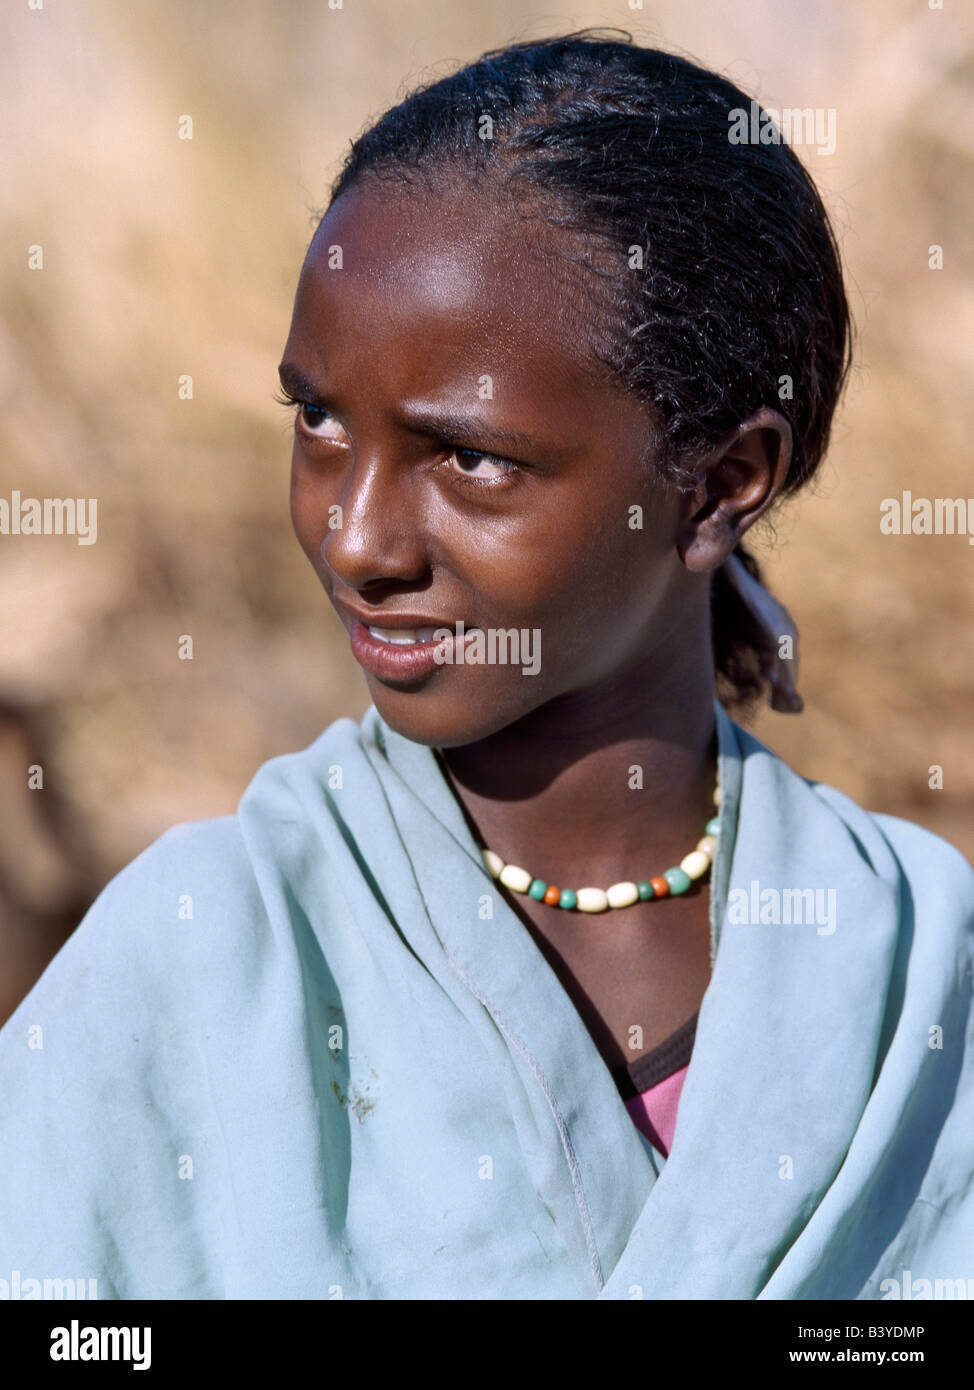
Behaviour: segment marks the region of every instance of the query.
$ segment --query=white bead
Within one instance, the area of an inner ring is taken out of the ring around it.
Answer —
[[[609,905],[607,894],[602,889],[591,887],[578,889],[576,906],[581,912],[595,913],[605,911]]]
[[[717,845],[717,838],[712,835],[705,835],[697,844],[696,849],[709,855],[711,859],[714,857]]]
[[[699,849],[686,855],[679,866],[688,876],[692,880],[696,880],[702,877],[707,871],[711,863],[711,857]]]
[[[718,784],[713,793],[713,802],[715,806],[719,808],[722,802],[722,790],[719,784]]]
[[[504,862],[500,856],[493,851],[485,848],[482,853],[485,864],[492,878],[497,879],[504,867]]]
[[[499,882],[513,891],[521,893],[526,893],[532,881],[532,876],[527,871],[520,867],[508,864],[504,866],[499,875]]]
[[[625,881],[613,885],[607,889],[606,895],[608,906],[612,908],[623,908],[633,904],[638,901],[638,889],[636,883]]]

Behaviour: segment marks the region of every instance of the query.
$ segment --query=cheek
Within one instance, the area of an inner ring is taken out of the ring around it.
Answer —
[[[663,526],[644,524],[642,531],[629,528],[628,510],[620,507],[607,514],[593,516],[585,505],[560,505],[556,501],[535,513],[530,525],[517,524],[489,534],[486,542],[481,535],[465,576],[470,584],[487,597],[500,616],[505,612],[522,625],[536,625],[557,633],[562,650],[571,651],[590,642],[593,633],[621,631],[640,626],[652,606],[652,594],[663,587],[672,549]]]
[[[329,511],[329,501],[320,485],[312,477],[295,446],[292,458],[290,488],[290,510],[292,526],[300,545],[315,569],[320,573],[323,564],[320,553],[321,544],[327,534]]]

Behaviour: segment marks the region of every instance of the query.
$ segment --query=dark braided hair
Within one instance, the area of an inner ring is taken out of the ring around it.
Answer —
[[[594,362],[649,407],[659,426],[649,460],[664,484],[689,489],[701,462],[761,405],[781,411],[793,429],[793,453],[782,496],[803,486],[824,456],[833,415],[850,366],[850,322],[835,234],[811,179],[788,144],[731,144],[730,112],[749,108],[750,98],[727,80],[676,55],[637,46],[625,30],[587,30],[491,50],[462,70],[418,88],[354,140],[331,192],[331,203],[364,176],[404,182],[482,179],[511,199],[513,206],[563,232],[557,241],[593,272],[583,283],[600,310],[580,325]],[[712,581],[712,638],[719,693],[726,703],[745,708],[765,693],[777,646],[721,568]],[[760,579],[756,561],[739,546],[735,554]]]

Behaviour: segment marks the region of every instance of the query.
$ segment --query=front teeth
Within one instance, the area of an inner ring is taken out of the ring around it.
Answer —
[[[411,645],[432,642],[436,633],[442,629],[427,627],[416,629],[385,629],[380,627],[370,626],[368,630],[371,635],[387,643],[395,645]]]

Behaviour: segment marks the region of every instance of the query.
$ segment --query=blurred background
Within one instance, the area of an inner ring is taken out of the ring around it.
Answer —
[[[347,0],[337,9],[322,0],[84,0],[17,0],[0,17],[3,267],[0,307],[0,495],[98,497],[98,543],[82,547],[71,537],[0,536],[0,1018],[16,1004],[106,881],[174,822],[232,812],[256,768],[271,756],[306,746],[336,717],[364,713],[368,691],[345,638],[291,532],[288,509],[290,415],[272,399],[300,266],[347,141],[410,88],[506,42],[608,24],[721,71],[766,105],[836,109],[836,152],[799,147],[836,225],[858,334],[856,365],[822,473],[755,548],[801,631],[801,717],[761,712],[750,727],[803,774],[833,783],[866,807],[919,821],[974,856],[973,644],[974,552],[966,536],[881,535],[883,497],[973,497],[971,347],[974,336],[974,33],[959,4],[933,10],[925,0],[724,0],[619,0],[562,7],[550,0]],[[27,789],[27,767],[43,766],[44,791]],[[181,635],[193,636],[194,660],[178,660]],[[943,270],[929,269],[929,246],[943,246]],[[43,270],[28,269],[29,247],[43,247]],[[192,139],[177,138],[183,117],[192,116]],[[930,766],[942,766],[942,788],[930,787]],[[178,394],[183,376],[192,377],[192,400]]]

